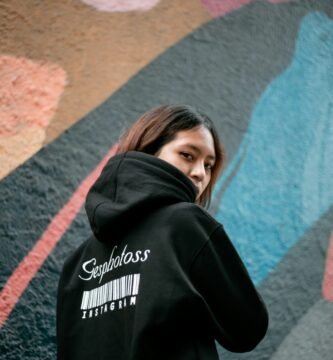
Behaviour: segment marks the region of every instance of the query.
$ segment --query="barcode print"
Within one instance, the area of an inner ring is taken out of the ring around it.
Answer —
[[[140,274],[130,274],[122,277],[118,279],[115,279],[99,287],[89,291],[84,291],[82,297],[81,310],[85,310],[94,308],[102,305],[106,303],[124,298],[127,296],[134,296],[138,294],[140,278]]]

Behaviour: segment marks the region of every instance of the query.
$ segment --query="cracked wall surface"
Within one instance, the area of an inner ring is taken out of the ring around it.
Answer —
[[[330,359],[333,348],[329,335],[333,330],[331,320],[333,293],[332,269],[333,253],[333,194],[331,185],[333,149],[332,95],[333,91],[333,8],[331,0],[193,1],[88,1],[46,2],[14,0],[0,3],[0,148],[1,172],[0,197],[2,201],[0,231],[2,249],[0,256],[0,359],[54,359],[56,354],[55,317],[57,284],[64,259],[89,236],[90,230],[83,208],[86,193],[108,158],[113,155],[119,135],[146,110],[160,103],[185,103],[195,106],[213,119],[227,150],[228,163],[214,190],[210,213],[224,225],[268,307],[270,318],[269,330],[263,342],[252,353],[237,355],[218,347],[220,359]]]

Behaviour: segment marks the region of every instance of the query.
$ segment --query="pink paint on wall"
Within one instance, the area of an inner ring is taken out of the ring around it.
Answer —
[[[0,135],[10,136],[22,131],[23,128],[34,126],[40,129],[45,129],[56,110],[60,96],[64,89],[66,81],[66,75],[64,70],[58,65],[49,63],[37,63],[25,58],[19,58],[2,54],[0,57]]]
[[[9,278],[0,292],[0,328],[4,325],[7,319],[32,279],[40,268],[53,249],[74,220],[85,200],[86,194],[97,178],[110,157],[114,156],[119,145],[114,145],[93,171],[80,185],[73,194],[69,200],[53,219],[45,230],[40,239],[37,240],[34,246],[17,267]]]
[[[294,1],[296,0],[267,0],[271,3],[278,3],[276,4],[280,3],[284,3]]]
[[[323,296],[326,300],[333,301],[333,234],[332,232],[328,249],[326,261],[326,265],[323,282]]]
[[[44,142],[46,129],[57,109],[60,97],[64,90],[66,82],[66,73],[61,67],[55,64],[43,62],[35,62],[26,58],[22,58],[6,55],[0,55],[0,165],[0,179],[4,177],[18,166],[29,158],[39,150]]]
[[[158,0],[82,0],[82,2],[95,8],[100,11],[113,12],[119,12],[140,11],[147,11],[151,9],[160,2]]]
[[[210,14],[214,17],[220,17],[225,15],[230,12],[234,11],[243,6],[255,1],[256,0],[201,0],[201,2],[206,8]],[[268,0],[269,2],[274,3],[280,3],[292,1],[293,0]]]
[[[205,0],[201,0],[202,3],[213,17],[217,17],[224,16],[224,15],[237,9],[240,7],[245,5],[253,1],[254,0]]]

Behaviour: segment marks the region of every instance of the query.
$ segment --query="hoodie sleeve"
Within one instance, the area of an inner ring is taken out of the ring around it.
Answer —
[[[217,341],[229,351],[238,352],[246,352],[254,349],[264,336],[267,330],[268,324],[268,314],[265,306],[260,296],[256,290],[243,263],[238,254],[224,230],[223,226],[219,226],[213,233],[208,241],[200,251],[193,261],[190,272],[190,276],[194,285],[204,299],[206,303],[213,322],[214,334]]]

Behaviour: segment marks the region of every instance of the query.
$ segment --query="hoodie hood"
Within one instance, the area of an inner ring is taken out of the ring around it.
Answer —
[[[179,202],[195,202],[197,191],[191,180],[177,168],[167,162],[152,155],[135,151],[130,151],[112,157],[102,171],[99,177],[88,193],[85,206],[90,225],[95,236],[99,241],[106,242],[116,238],[132,225],[154,210]]]

